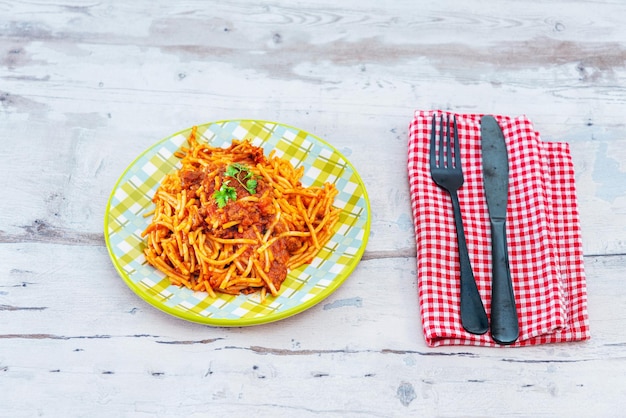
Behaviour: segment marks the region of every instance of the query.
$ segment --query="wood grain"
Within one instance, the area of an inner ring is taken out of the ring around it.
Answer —
[[[625,408],[623,378],[626,369],[626,293],[621,283],[626,261],[626,52],[625,3],[617,1],[458,1],[423,2],[323,1],[258,3],[247,1],[124,2],[71,0],[63,2],[0,1],[0,189],[4,192],[0,213],[0,416],[193,416],[220,415],[373,417],[404,416],[618,416]],[[124,169],[152,143],[191,125],[230,118],[251,118],[280,121],[313,132],[338,148],[361,173],[371,199],[372,227],[368,248],[356,271],[336,293],[310,310],[281,322],[248,328],[213,328],[180,321],[149,306],[127,288],[110,262],[103,238],[104,211],[112,188]],[[569,142],[574,160],[588,284],[592,339],[584,343],[497,350],[461,347],[427,348],[422,337],[417,303],[415,246],[406,175],[407,127],[415,108],[528,115],[545,140]]]

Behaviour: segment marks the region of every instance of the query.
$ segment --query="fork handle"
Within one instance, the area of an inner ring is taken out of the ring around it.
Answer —
[[[511,344],[517,340],[519,333],[519,326],[510,271],[506,237],[506,225],[505,220],[491,219],[491,225],[492,247],[492,285],[491,308],[491,334],[493,339],[500,344]]]
[[[457,236],[460,266],[460,300],[461,322],[464,329],[473,334],[484,334],[489,328],[488,318],[477,287],[470,261],[464,231],[463,224],[458,197],[455,192],[450,192],[451,197]]]

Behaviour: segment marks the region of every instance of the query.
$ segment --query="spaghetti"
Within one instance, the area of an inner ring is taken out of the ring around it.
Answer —
[[[182,167],[164,178],[153,198],[155,206],[151,222],[142,234],[147,243],[144,252],[147,262],[165,274],[174,285],[187,287],[195,291],[206,291],[214,298],[217,292],[232,294],[260,292],[263,299],[268,292],[276,296],[289,271],[310,262],[331,236],[341,210],[332,206],[338,190],[329,182],[320,187],[303,187],[300,181],[305,167],[294,168],[290,162],[275,156],[273,151],[266,158],[262,148],[254,146],[248,141],[233,140],[229,148],[219,148],[197,141],[197,130],[194,126],[188,139],[189,148],[183,148],[177,156],[181,158]]]

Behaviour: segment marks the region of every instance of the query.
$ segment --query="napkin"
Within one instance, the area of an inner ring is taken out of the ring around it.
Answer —
[[[574,170],[568,144],[560,142],[543,142],[528,117],[495,116],[504,134],[509,158],[509,191],[506,228],[510,268],[519,319],[520,336],[512,346],[519,346],[585,340],[590,338],[587,308],[587,296],[579,216],[577,208]],[[449,193],[434,183],[431,177],[429,163],[429,150],[431,123],[433,114],[456,116],[465,182],[458,192],[469,255],[478,289],[489,317],[491,303],[491,246],[490,225],[482,178],[480,114],[457,114],[440,111],[416,111],[409,128],[408,169],[412,210],[416,237],[418,294],[424,336],[428,346],[456,345],[497,346],[488,333],[474,336],[463,329],[460,319],[459,259],[456,232]]]

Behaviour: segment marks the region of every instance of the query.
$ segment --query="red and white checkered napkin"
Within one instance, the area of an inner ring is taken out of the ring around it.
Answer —
[[[580,226],[577,206],[573,165],[567,143],[543,142],[527,117],[495,116],[504,133],[509,159],[509,196],[507,210],[507,237],[510,267],[519,318],[520,336],[514,346],[583,340],[590,338],[587,311],[587,299]],[[460,292],[457,241],[451,203],[448,193],[433,182],[429,167],[429,148],[432,114],[447,114],[439,111],[417,111],[409,129],[408,170],[417,249],[417,272],[420,309],[425,339],[429,346],[454,345],[497,346],[488,333],[476,336],[467,332],[461,326],[459,304]],[[456,114],[465,183],[458,192],[470,258],[480,294],[489,316],[491,297],[491,247],[490,226],[482,179],[480,114]]]

